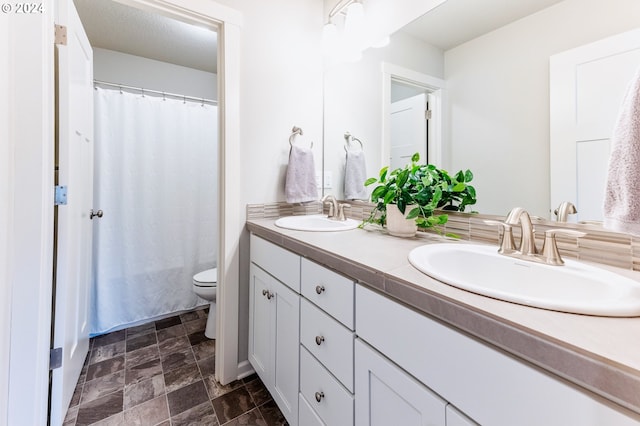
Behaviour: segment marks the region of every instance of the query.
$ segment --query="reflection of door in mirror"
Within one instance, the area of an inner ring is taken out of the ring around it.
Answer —
[[[403,166],[409,163],[413,154],[418,152],[422,162],[428,162],[427,151],[428,137],[426,116],[427,106],[427,94],[425,89],[405,85],[392,80],[391,93],[392,98],[390,124],[390,166],[392,170]]]
[[[551,207],[557,207],[563,200],[576,203],[578,214],[569,216],[569,220],[603,220],[603,200],[610,148],[610,140],[618,113],[628,85],[640,65],[640,29],[611,37],[552,56],[550,63],[550,84],[551,154],[550,159]]]

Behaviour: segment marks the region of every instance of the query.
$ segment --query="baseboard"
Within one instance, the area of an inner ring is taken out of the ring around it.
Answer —
[[[242,379],[249,376],[255,372],[255,371],[252,366],[249,362],[250,361],[246,360],[239,363],[237,368],[238,374],[238,380]]]

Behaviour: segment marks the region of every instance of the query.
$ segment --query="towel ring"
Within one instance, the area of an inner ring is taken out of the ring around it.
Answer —
[[[361,140],[352,136],[349,132],[345,132],[344,136],[345,140],[345,144],[344,146],[345,152],[348,152],[348,148],[351,144],[353,141],[357,141],[359,144],[362,151],[364,151],[363,144]]]
[[[292,130],[292,134],[290,135],[289,140],[290,146],[293,146],[293,144],[297,135],[303,135],[303,130],[300,128],[296,126],[293,126]],[[313,148],[313,140],[310,147]]]

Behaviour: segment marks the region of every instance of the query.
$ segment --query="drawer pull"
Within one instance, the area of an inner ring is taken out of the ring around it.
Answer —
[[[321,402],[321,401],[324,397],[325,396],[323,392],[316,392],[315,394],[315,398],[318,403]]]
[[[325,338],[322,336],[316,336],[315,339],[316,344],[319,346],[324,342]]]
[[[263,289],[262,294],[262,295],[267,297],[268,300],[271,300],[274,296],[275,295],[266,289]]]
[[[325,287],[321,285],[317,285],[315,289],[316,293],[319,295],[325,291]]]

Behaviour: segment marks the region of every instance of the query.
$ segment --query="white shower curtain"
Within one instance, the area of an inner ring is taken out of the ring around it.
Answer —
[[[218,232],[217,223],[218,116],[216,106],[186,101],[97,88],[95,92],[95,126],[96,138],[95,161],[94,206],[104,211],[104,216],[94,221],[94,277],[91,334],[98,334],[204,304],[192,291],[192,277],[195,273],[216,266]]]

